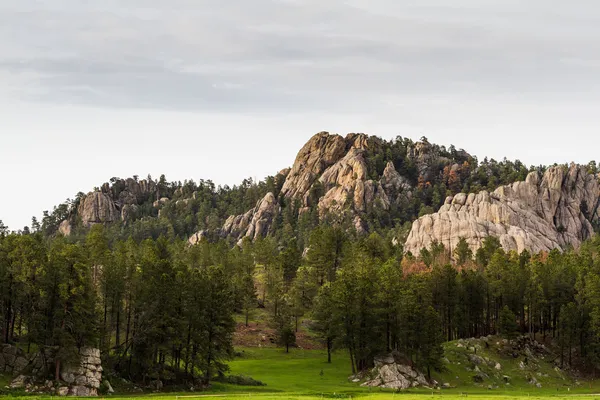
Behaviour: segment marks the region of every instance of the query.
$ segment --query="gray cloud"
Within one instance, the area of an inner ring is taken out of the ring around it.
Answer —
[[[422,0],[413,4],[389,0],[316,1],[308,0],[227,0],[139,0],[91,2],[76,0],[18,1],[0,0],[0,35],[6,39],[0,42],[0,76],[12,76],[11,96],[30,101],[93,105],[103,107],[133,107],[193,110],[254,111],[280,109],[341,111],[383,107],[394,95],[441,96],[450,95],[479,96],[518,93],[532,101],[599,100],[599,84],[596,78],[600,61],[600,7],[594,1],[581,1],[571,4],[538,0],[520,1],[462,0],[451,3],[440,0]]]

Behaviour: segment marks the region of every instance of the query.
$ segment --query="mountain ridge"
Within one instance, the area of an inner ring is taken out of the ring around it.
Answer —
[[[555,188],[570,174],[561,174],[565,167],[555,166],[549,169],[554,178],[543,184],[552,186],[552,191],[544,194],[531,186],[534,180],[544,180],[548,171],[526,167],[520,162],[503,161],[499,163],[485,159],[482,163],[465,151],[432,144],[425,138],[417,142],[401,138],[391,141],[360,133],[351,133],[345,136],[320,131],[310,138],[299,152],[292,166],[258,184],[252,182],[247,188],[258,187],[250,196],[243,192],[245,208],[236,203],[239,212],[227,212],[233,207],[223,207],[222,216],[198,218],[197,222],[192,221],[182,234],[193,244],[205,238],[224,238],[236,243],[247,237],[253,240],[286,231],[289,236],[301,236],[298,226],[304,221],[313,226],[323,223],[337,223],[359,234],[379,230],[402,229],[400,243],[407,237],[406,250],[414,253],[436,242],[442,242],[452,251],[462,236],[472,249],[476,250],[487,235],[498,236],[506,250],[544,251],[578,245],[593,232],[593,228],[598,222],[598,178],[589,166],[576,166],[575,189],[562,193]],[[207,202],[195,183],[168,184],[163,176],[160,180],[114,179],[97,190],[78,197],[64,218],[58,221],[58,232],[69,236],[75,226],[87,228],[97,223],[131,225],[139,220],[173,218],[187,219],[198,214],[198,203]],[[555,224],[545,216],[540,216],[542,206],[536,203],[538,195],[553,204],[560,201],[561,224]],[[487,204],[502,215],[471,215],[469,211],[474,200],[479,204]],[[539,220],[532,234],[523,233],[527,226],[514,223],[524,216]],[[592,216],[583,215],[581,200],[579,205],[569,203],[584,198],[593,209]],[[445,225],[454,218],[462,228],[453,230]],[[518,209],[511,209],[507,203],[520,202]],[[537,238],[550,235],[548,240]]]

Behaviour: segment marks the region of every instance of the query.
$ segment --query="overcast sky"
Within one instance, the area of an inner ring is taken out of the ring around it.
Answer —
[[[0,176],[2,180],[0,218],[13,229],[19,229],[46,210],[81,191],[86,192],[115,176],[166,174],[168,180],[211,179],[220,184],[234,184],[249,176],[260,179],[290,165],[302,144],[318,131],[363,132],[390,138],[400,135],[417,139],[425,134],[432,142],[464,148],[479,157],[511,158],[534,164],[600,159],[600,5],[597,0],[345,0],[0,0]]]

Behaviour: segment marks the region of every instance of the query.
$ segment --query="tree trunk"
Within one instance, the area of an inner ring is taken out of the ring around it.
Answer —
[[[55,367],[55,380],[57,383],[60,379],[60,364],[61,364],[60,360],[56,360]]]
[[[117,349],[120,348],[121,343],[120,340],[120,307],[118,307],[116,318],[115,336],[116,340],[115,346]]]
[[[352,370],[352,374],[355,374],[356,372],[355,362],[353,352],[352,350],[349,350],[351,364]]]

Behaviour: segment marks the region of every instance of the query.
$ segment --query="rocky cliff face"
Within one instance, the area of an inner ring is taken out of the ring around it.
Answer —
[[[505,250],[540,252],[555,249],[562,249],[570,245],[577,247],[593,234],[592,222],[598,221],[599,189],[599,178],[588,173],[585,167],[574,165],[569,168],[557,167],[549,168],[542,176],[536,172],[530,173],[525,181],[501,187],[492,192],[483,191],[477,194],[459,194],[449,198],[437,213],[424,216],[415,221],[405,245],[405,250],[417,255],[422,248],[427,248],[435,241],[442,243],[447,249],[454,250],[460,238],[464,238],[473,251],[478,250],[486,236],[497,236]]]
[[[137,180],[130,178],[123,180],[114,180],[112,186],[106,183],[100,189],[81,197],[77,208],[73,210],[70,218],[62,221],[58,229],[59,233],[68,237],[71,233],[75,216],[79,216],[84,227],[90,227],[95,224],[101,224],[112,223],[118,221],[122,221],[126,222],[135,217],[139,205],[156,195],[157,188],[155,182],[146,180]]]
[[[364,231],[363,223],[359,214],[365,211],[369,205],[377,204],[384,209],[388,209],[391,203],[401,196],[410,196],[410,183],[395,170],[393,163],[389,162],[379,180],[368,179],[367,152],[376,153],[381,145],[381,139],[363,134],[350,133],[345,137],[321,132],[312,137],[299,152],[291,169],[280,172],[279,176],[286,176],[280,193],[280,197],[299,199],[304,210],[311,206],[317,206],[321,217],[328,213],[350,212],[354,217],[354,223],[359,231]],[[272,192],[258,203],[256,208],[241,215],[228,217],[221,231],[221,236],[239,239],[246,237],[254,238],[266,235],[271,228],[273,221],[281,211],[277,199]],[[311,195],[318,186],[322,194],[316,199]],[[197,243],[197,233],[190,242]]]
[[[120,216],[115,203],[108,194],[100,192],[93,192],[82,198],[77,211],[83,222],[84,226],[88,227],[94,224],[105,223],[110,223],[115,221],[120,218]]]
[[[263,199],[258,202],[255,208],[242,215],[229,217],[222,228],[222,235],[232,237],[240,240],[247,236],[253,240],[257,238],[266,236],[270,229],[274,220],[281,212],[281,208],[276,198],[273,193],[268,193]],[[198,239],[190,240],[190,244],[196,244],[201,238],[200,232],[191,237]]]

